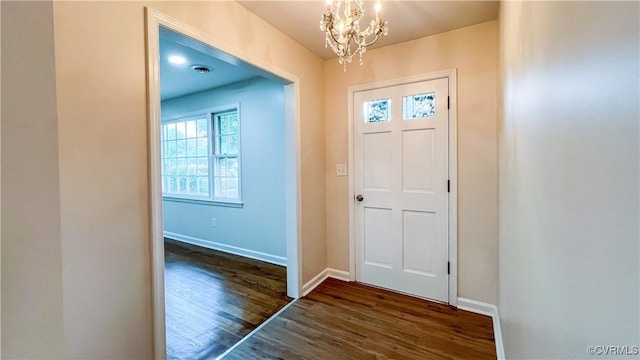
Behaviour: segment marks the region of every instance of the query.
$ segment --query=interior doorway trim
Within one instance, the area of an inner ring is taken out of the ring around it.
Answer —
[[[148,143],[150,191],[149,195],[150,217],[153,323],[154,359],[166,359],[165,312],[164,273],[164,244],[163,233],[160,147],[161,105],[159,83],[159,27],[164,27],[192,38],[274,75],[288,82],[284,85],[285,107],[285,229],[287,261],[287,295],[295,299],[300,297],[300,290],[302,286],[300,246],[301,232],[300,222],[301,198],[300,121],[300,82],[299,78],[242,50],[231,46],[211,35],[203,32],[168,16],[154,9],[146,7],[147,84],[148,102]]]
[[[450,191],[448,201],[449,220],[448,225],[448,253],[450,265],[450,271],[448,283],[449,290],[448,295],[448,303],[453,306],[457,306],[457,171],[457,69],[450,69],[437,72],[352,86],[348,88],[348,168],[349,194],[350,198],[349,205],[349,281],[356,281],[356,259],[355,220],[355,203],[352,199],[355,194],[355,179],[353,175],[355,170],[354,137],[354,116],[353,109],[354,93],[369,90],[444,78],[448,78],[450,103],[449,116],[449,162],[448,167],[450,183]]]

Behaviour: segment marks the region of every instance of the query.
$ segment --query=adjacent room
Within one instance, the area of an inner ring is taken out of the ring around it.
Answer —
[[[207,359],[217,357],[292,300],[287,296],[285,223],[284,83],[263,77],[264,72],[186,36],[166,28],[160,28],[159,41],[161,116],[161,172],[164,237],[167,359]]]

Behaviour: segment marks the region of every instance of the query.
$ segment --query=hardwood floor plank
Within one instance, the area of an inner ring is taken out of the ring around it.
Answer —
[[[250,338],[233,350],[225,359],[422,359],[495,359],[496,355],[491,318],[461,310],[446,305],[427,301],[355,283],[348,283],[332,279],[328,279],[305,298],[300,299]]]
[[[167,359],[211,359],[218,356],[238,342],[246,335],[288,303],[291,299],[286,296],[286,268],[279,266],[171,240],[165,238],[165,287],[167,354]]]

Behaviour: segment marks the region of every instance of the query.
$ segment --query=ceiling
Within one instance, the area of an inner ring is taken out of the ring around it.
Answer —
[[[160,32],[160,85],[161,101],[198,92],[253,78],[262,75],[257,69],[247,66],[240,66],[236,58],[231,62],[222,60],[220,52],[186,36],[161,27]],[[209,73],[199,73],[191,69],[191,65],[207,65],[214,70]],[[182,56],[187,61],[183,64],[173,64],[169,62],[169,56]]]
[[[382,37],[372,48],[381,47],[419,38],[497,19],[499,8],[499,1],[406,1],[382,0],[381,17],[389,21],[389,33],[386,37]],[[324,33],[320,31],[319,26],[320,19],[326,7],[326,2],[322,0],[292,1],[274,1],[236,0],[243,6],[323,59],[330,59],[336,57],[331,50],[324,47]],[[375,1],[364,0],[364,6],[365,14],[363,19],[366,24],[373,18]]]
[[[261,76],[280,82],[285,81],[225,53],[183,35],[161,27],[160,32],[160,85],[161,99],[165,100],[198,92]],[[372,48],[381,47],[496,19],[498,15],[499,1],[408,1],[382,0],[382,18],[389,20],[389,35],[380,39]],[[324,0],[274,1],[265,0],[261,1],[237,0],[240,4],[314,53],[324,59],[336,58],[331,50],[324,47],[324,35],[319,29],[320,16],[325,10],[326,4]],[[364,20],[369,21],[375,2],[366,0],[364,4],[365,11]],[[196,64],[206,65],[212,68],[213,72],[202,74],[189,68]],[[172,64],[168,60],[171,55],[180,55],[187,61],[183,64]]]

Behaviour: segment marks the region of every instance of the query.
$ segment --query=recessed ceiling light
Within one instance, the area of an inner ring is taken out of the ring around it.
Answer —
[[[186,58],[182,57],[184,56],[174,55],[172,55],[168,57],[168,61],[173,64],[182,64],[186,63]]]
[[[214,70],[213,69],[212,67],[205,65],[197,64],[191,65],[191,69],[199,73],[209,73]]]

